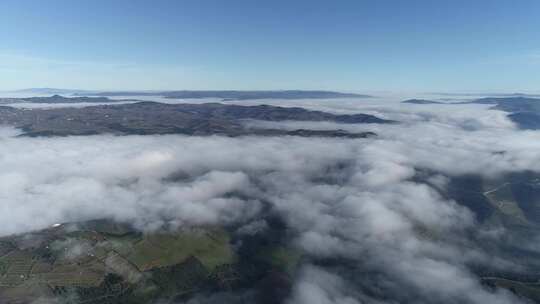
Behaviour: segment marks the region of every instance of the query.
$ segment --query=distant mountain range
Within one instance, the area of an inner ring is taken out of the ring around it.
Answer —
[[[181,90],[179,91],[141,92],[133,91],[123,91],[101,92],[93,93],[88,95],[96,96],[161,96],[166,98],[179,99],[190,99],[213,98],[218,98],[226,100],[270,99],[313,99],[336,98],[368,98],[373,96],[350,93],[345,93],[330,91],[315,91],[301,90],[251,91],[229,90]],[[74,94],[77,95],[87,95],[89,94]]]
[[[50,95],[59,94],[66,95],[90,93],[93,91],[83,90],[69,89],[47,88],[27,88],[29,89],[25,89],[13,91],[13,93],[37,94],[44,95]]]
[[[111,103],[129,101],[136,101],[134,100],[118,100],[110,99],[106,97],[88,97],[84,96],[76,97],[64,97],[60,95],[55,95],[48,97],[39,97],[17,98],[0,98],[0,104],[10,104],[25,103],[48,104],[62,104],[85,103]]]
[[[458,93],[435,92],[430,94],[445,96],[456,97],[462,96],[461,97],[465,96],[476,97],[490,96],[497,97],[540,97],[540,93],[537,94],[533,93],[532,94],[526,93],[492,93],[494,92],[488,93],[490,92],[484,93],[473,93],[469,92],[459,93]]]
[[[180,90],[158,91],[102,91],[80,90],[49,88],[31,88],[20,90],[10,92],[12,93],[34,95],[56,95],[79,96],[87,96],[110,97],[124,96],[128,97],[133,96],[154,96],[175,99],[191,99],[214,98],[229,100],[269,99],[314,99],[337,98],[369,98],[373,96],[363,94],[347,93],[319,90],[218,90]]]

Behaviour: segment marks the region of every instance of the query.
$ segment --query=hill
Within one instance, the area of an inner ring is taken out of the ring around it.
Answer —
[[[365,137],[375,135],[370,132],[351,134],[341,130],[328,131],[314,130],[290,130],[259,128],[249,128],[244,125],[244,120],[283,121],[329,121],[339,123],[357,124],[362,123],[393,123],[393,121],[385,120],[372,115],[363,114],[339,115],[318,111],[312,111],[301,108],[292,108],[263,105],[257,106],[248,106],[228,105],[216,103],[198,104],[165,104],[153,102],[141,102],[131,104],[103,105],[80,108],[37,109],[29,110],[6,107],[0,107],[0,123],[23,129],[25,136],[56,136],[101,134],[105,133],[121,135],[134,134],[174,134],[197,135],[224,135],[228,136],[261,135],[275,136],[281,135],[346,137]]]

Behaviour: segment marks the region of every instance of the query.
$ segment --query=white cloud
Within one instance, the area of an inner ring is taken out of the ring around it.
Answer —
[[[487,255],[467,241],[464,231],[479,228],[470,211],[443,197],[431,186],[411,181],[418,167],[437,172],[432,179],[437,188],[444,188],[449,176],[471,173],[494,176],[513,171],[532,170],[540,172],[540,132],[519,131],[499,112],[476,106],[454,106],[459,110],[450,112],[443,106],[411,107],[390,103],[379,105],[357,105],[356,112],[368,108],[387,117],[409,118],[401,125],[337,125],[329,123],[280,123],[279,127],[344,128],[353,131],[373,130],[379,134],[379,138],[355,140],[283,137],[246,138],[163,136],[102,136],[51,138],[15,138],[13,129],[0,130],[0,235],[46,227],[55,223],[105,217],[133,222],[143,229],[152,229],[165,222],[181,225],[244,223],[241,233],[254,233],[265,229],[265,222],[259,219],[264,201],[285,220],[295,246],[303,250],[309,259],[344,259],[356,264],[344,274],[335,269],[306,265],[296,281],[291,301],[297,303],[376,303],[375,297],[362,292],[366,288],[379,288],[387,293],[388,303],[411,301],[418,303],[440,302],[457,303],[520,303],[510,294],[499,290],[493,291],[484,288],[466,268],[469,262],[489,264],[499,262],[496,256]],[[357,272],[367,271],[378,274],[365,280],[355,280]],[[336,105],[334,111],[353,111]],[[334,107],[326,102],[313,108]]]

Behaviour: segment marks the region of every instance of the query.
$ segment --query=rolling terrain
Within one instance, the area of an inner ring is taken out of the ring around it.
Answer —
[[[234,251],[230,233],[220,227],[204,227],[185,229],[170,229],[147,233],[141,233],[125,223],[119,223],[108,220],[95,220],[86,222],[59,224],[48,229],[27,234],[0,238],[0,303],[30,303],[36,299],[75,303],[125,303],[142,304],[153,303],[158,300],[168,303],[188,298],[196,293],[238,290],[249,287],[258,291],[249,297],[253,300],[269,294],[274,300],[287,295],[299,257],[292,249],[288,249],[277,242],[269,244],[264,239],[252,240],[246,239],[247,244],[239,251]]]
[[[302,129],[289,131],[274,129],[260,129],[246,128],[241,122],[247,120],[280,121],[327,121],[352,124],[367,123],[385,124],[394,122],[366,114],[338,115],[317,111],[311,111],[301,108],[289,108],[264,105],[256,106],[242,106],[213,103],[203,104],[165,104],[153,102],[138,102],[140,103],[113,105],[103,105],[80,108],[35,109],[17,109],[9,107],[0,107],[0,124],[8,125],[21,128],[26,136],[50,136],[87,135],[108,133],[113,134],[169,134],[238,136],[249,135],[273,135],[340,137],[365,137],[375,135],[371,132],[361,133],[350,133],[340,130],[310,130]]]

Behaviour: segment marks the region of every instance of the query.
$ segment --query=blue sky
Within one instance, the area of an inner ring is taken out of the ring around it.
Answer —
[[[90,89],[328,89],[351,91],[540,91],[540,1],[536,0],[392,0],[324,0],[267,0],[263,1],[247,0],[92,0],[1,0],[0,5],[0,90],[34,87],[52,87]]]

